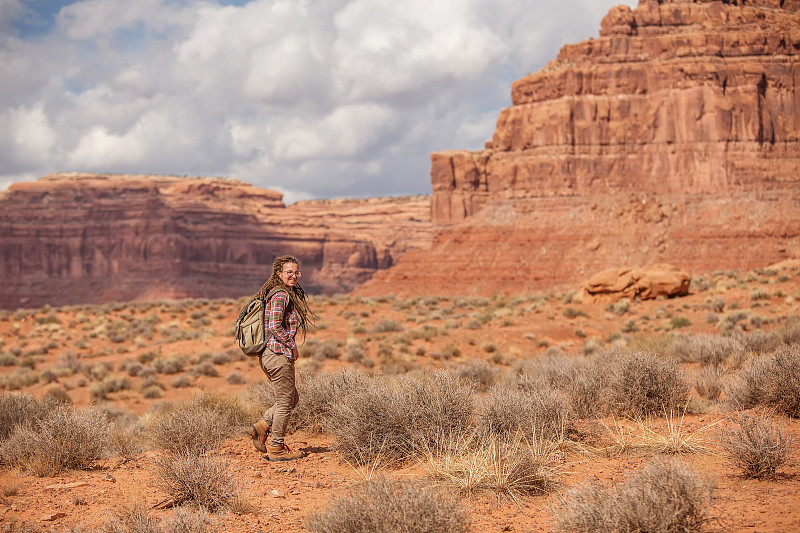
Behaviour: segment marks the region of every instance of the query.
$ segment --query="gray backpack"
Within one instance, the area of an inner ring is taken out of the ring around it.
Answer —
[[[277,287],[272,289],[265,298],[252,298],[242,309],[235,323],[235,341],[246,356],[256,357],[260,356],[266,348],[269,336],[265,332],[265,310],[266,304],[271,298],[275,294],[283,289]]]

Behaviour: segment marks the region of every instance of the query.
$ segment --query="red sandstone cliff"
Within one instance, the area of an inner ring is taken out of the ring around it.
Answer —
[[[638,8],[616,7],[603,19],[599,38],[563,47],[558,57],[543,69],[512,84],[512,106],[501,112],[493,138],[479,152],[451,151],[432,154],[432,221],[440,230],[430,251],[412,253],[359,289],[361,293],[409,292],[482,294],[530,290],[575,283],[606,267],[667,262],[695,272],[723,268],[753,268],[800,253],[800,0],[641,0]]]
[[[261,189],[232,179],[191,178],[67,173],[48,176],[34,182],[15,184],[0,194],[0,308],[30,307],[165,297],[236,297],[255,292],[269,273],[274,256],[291,253],[303,261],[303,286],[315,292],[345,292],[368,279],[376,270],[388,268],[407,250],[429,247],[431,236],[429,197],[381,198],[362,200],[333,200],[300,202],[286,207],[279,192]]]

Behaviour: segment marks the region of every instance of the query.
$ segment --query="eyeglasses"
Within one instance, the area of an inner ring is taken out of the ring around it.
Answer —
[[[284,274],[289,277],[295,277],[300,278],[301,276],[301,272],[299,271],[293,271],[289,270],[291,271],[282,271],[282,274]]]

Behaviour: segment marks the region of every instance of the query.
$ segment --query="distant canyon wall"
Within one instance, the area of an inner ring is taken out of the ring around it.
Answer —
[[[256,292],[270,272],[274,257],[290,253],[302,260],[302,284],[310,291],[322,293],[348,292],[379,270],[391,267],[400,255],[410,250],[429,247],[432,238],[429,196],[356,200],[305,201],[285,207],[281,194],[229,179],[63,173],[45,177],[33,182],[15,184],[0,194],[0,309],[143,299],[193,297],[237,297]]]
[[[541,70],[514,82],[511,92],[513,105],[500,113],[494,135],[479,152],[456,150],[431,154],[432,222],[439,231],[431,251],[408,254],[396,267],[375,277],[358,291],[364,293],[410,291],[491,294],[574,284],[607,266],[670,262],[694,273],[723,268],[749,268],[800,255],[800,0],[736,1],[642,0],[635,10],[623,5],[612,9],[602,21],[599,38],[563,47],[557,58]]]

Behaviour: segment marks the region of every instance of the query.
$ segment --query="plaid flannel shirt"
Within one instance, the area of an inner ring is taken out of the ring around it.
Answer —
[[[296,313],[293,309],[288,315],[284,312],[289,302],[289,298],[287,293],[283,291],[279,291],[273,295],[265,307],[265,326],[266,332],[269,337],[267,343],[267,348],[275,353],[285,355],[290,361],[294,361],[293,350],[296,346],[295,338],[299,321]]]

